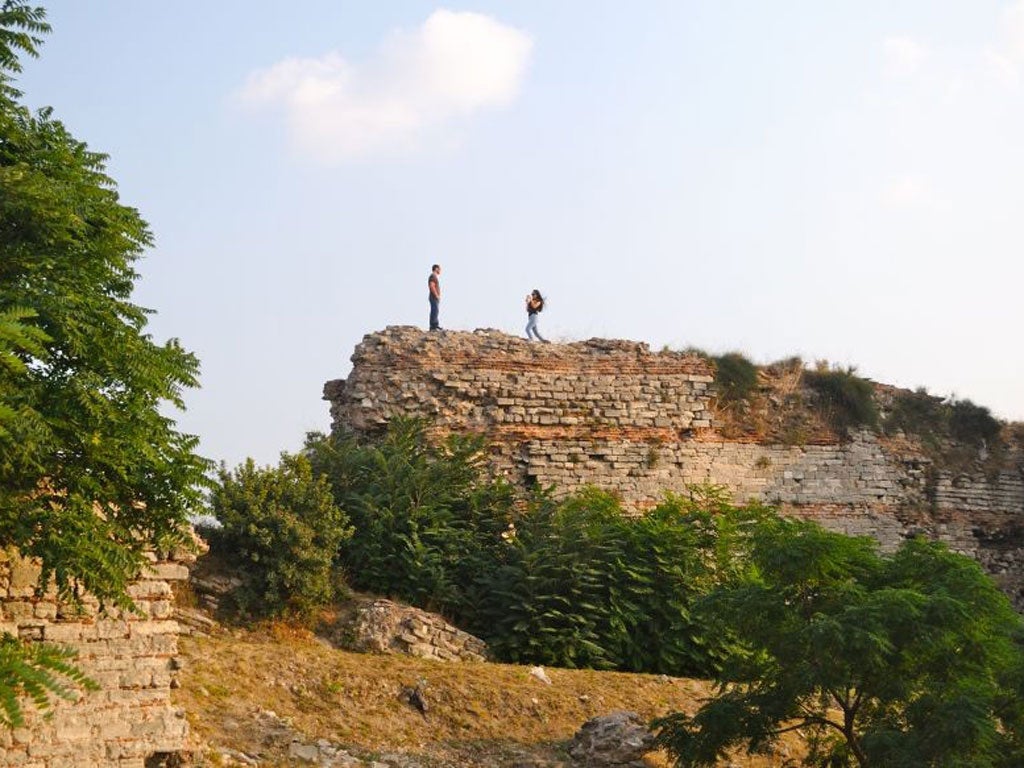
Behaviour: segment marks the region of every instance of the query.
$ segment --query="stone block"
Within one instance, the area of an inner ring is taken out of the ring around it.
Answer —
[[[7,562],[7,587],[11,596],[29,596],[34,594],[42,572],[41,566],[36,562],[23,557],[13,556]]]
[[[179,630],[177,622],[173,620],[152,620],[146,621],[133,622],[129,624],[131,637],[147,637],[153,635],[172,635],[176,636]]]
[[[138,600],[169,597],[173,591],[169,583],[163,580],[157,579],[145,579],[129,586],[128,593],[134,600]]]
[[[95,627],[96,637],[102,640],[127,637],[129,635],[128,622],[120,619],[104,619],[100,618],[95,623]]]
[[[27,620],[35,618],[35,608],[34,603],[28,600],[14,600],[4,603],[4,611],[8,621],[12,621],[19,626]]]

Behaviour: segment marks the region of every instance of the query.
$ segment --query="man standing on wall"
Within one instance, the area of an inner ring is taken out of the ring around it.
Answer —
[[[439,279],[441,268],[439,264],[433,264],[428,279],[429,301],[430,307],[429,330],[434,331],[441,330],[439,323],[439,309],[441,294]]]

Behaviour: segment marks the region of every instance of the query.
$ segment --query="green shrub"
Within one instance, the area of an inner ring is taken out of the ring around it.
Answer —
[[[740,353],[734,352],[712,358],[716,364],[715,377],[715,383],[719,391],[720,400],[725,403],[736,403],[748,398],[757,386],[758,378],[758,367]]]
[[[254,615],[307,615],[333,598],[337,584],[333,564],[339,545],[352,534],[346,516],[333,501],[327,481],[323,478],[314,478],[310,462],[305,456],[283,454],[277,467],[257,467],[251,458],[231,472],[221,468],[218,482],[211,495],[211,512],[222,527],[206,531],[213,552],[238,564],[248,577],[248,584],[235,594],[239,610]]]
[[[753,509],[738,510],[725,503],[719,495],[699,492],[689,498],[671,497],[640,518],[625,517],[615,496],[589,488],[559,503],[542,494],[535,499],[529,510],[517,521],[515,538],[507,544],[508,554],[496,568],[482,576],[486,599],[480,610],[481,630],[495,655],[507,661],[569,667],[592,667],[686,675],[712,674],[725,651],[727,637],[707,633],[692,616],[692,605],[732,566],[731,540],[742,519],[761,513]]]
[[[475,584],[477,574],[491,567],[511,518],[514,496],[511,485],[487,476],[483,441],[480,437],[453,435],[438,443],[427,439],[424,422],[412,419],[394,419],[381,437],[360,441],[352,437],[311,435],[307,441],[307,452],[317,474],[329,482],[336,503],[348,513],[354,526],[354,534],[341,548],[339,556],[354,587],[393,596],[427,609],[439,611],[461,624],[471,623],[477,600]]]
[[[891,434],[898,430],[918,437],[929,454],[944,466],[957,465],[977,460],[976,449],[985,446],[993,450],[994,457],[1003,448],[1002,425],[987,409],[968,400],[944,400],[930,395],[922,388],[914,392],[900,392],[895,396],[892,407],[885,420],[885,431]]]
[[[852,430],[865,427],[877,430],[879,421],[878,411],[874,396],[874,387],[869,381],[856,375],[853,367],[845,369],[824,369],[804,372],[804,382],[817,393],[819,401],[831,426],[840,436],[847,437]]]
[[[554,666],[610,668],[616,663],[600,640],[597,627],[603,607],[600,603],[605,575],[602,570],[614,545],[611,529],[622,512],[613,496],[589,491],[579,495],[574,505],[559,504],[542,491],[535,496],[528,511],[516,521],[515,536],[507,544],[507,551],[492,570],[479,573],[483,596],[477,627],[497,657],[507,661],[540,663]]]
[[[950,408],[949,426],[952,437],[957,440],[972,446],[988,445],[998,438],[1001,432],[1001,425],[992,415],[989,409],[966,400],[952,401]]]
[[[922,387],[913,392],[908,391],[898,392],[895,396],[891,408],[884,421],[884,431],[889,435],[901,430],[907,434],[913,434],[929,441],[933,441],[948,434],[948,409],[940,398],[931,395]]]

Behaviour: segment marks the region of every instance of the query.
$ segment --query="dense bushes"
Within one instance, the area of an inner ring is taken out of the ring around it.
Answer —
[[[831,369],[824,368],[820,370],[804,372],[804,382],[818,394],[819,401],[831,426],[840,437],[848,436],[851,431],[863,427],[874,429],[878,427],[879,416],[874,397],[874,388],[870,381],[857,376],[854,368],[840,369]]]
[[[356,532],[340,551],[339,559],[354,587],[397,597],[464,622],[471,622],[477,601],[475,576],[493,563],[512,515],[514,496],[509,484],[486,476],[482,439],[471,436],[452,436],[437,444],[426,439],[423,422],[397,418],[379,439],[360,442],[352,438],[311,435],[306,448],[316,472],[329,482],[337,504],[346,511]]]
[[[339,557],[353,587],[390,595],[443,613],[460,626],[486,639],[497,657],[510,661],[672,673],[709,674],[722,654],[724,638],[707,636],[690,616],[690,606],[728,570],[734,531],[764,512],[758,508],[737,509],[706,488],[688,498],[672,497],[640,518],[627,517],[615,497],[590,488],[561,501],[542,491],[527,500],[517,499],[507,483],[487,477],[481,440],[462,436],[435,443],[426,439],[423,422],[396,419],[379,439],[360,443],[350,438],[312,436],[306,448],[316,471],[329,478],[337,503],[345,509],[356,528],[353,537],[342,546]]]
[[[707,639],[689,616],[689,604],[710,586],[723,559],[715,552],[734,517],[719,498],[670,499],[639,519],[625,516],[615,496],[589,489],[559,502],[543,491],[518,504],[510,485],[487,477],[480,440],[456,436],[436,445],[425,438],[423,423],[397,419],[379,439],[361,444],[350,438],[312,436],[306,448],[316,470],[329,479],[336,499],[354,522],[355,535],[341,547],[340,557],[352,586],[397,597],[442,612],[462,627],[486,639],[497,656],[505,660],[578,667],[598,667],[680,673],[709,672],[719,651],[718,640]]]
[[[899,431],[916,435],[929,445],[948,435],[948,414],[946,405],[941,398],[930,395],[925,389],[921,388],[914,391],[897,392],[883,422],[884,431],[888,434],[893,434]]]
[[[992,605],[993,621],[1003,622],[1005,613],[984,575],[940,549],[907,548],[895,559],[880,558],[869,541],[828,533],[810,524],[785,521],[759,506],[735,507],[714,487],[693,488],[687,496],[670,496],[641,516],[626,516],[616,497],[591,488],[559,500],[550,488],[523,499],[507,484],[488,475],[481,441],[463,436],[432,443],[422,422],[397,420],[372,440],[311,435],[303,456],[283,458],[280,469],[258,470],[249,462],[234,473],[223,473],[212,502],[224,529],[215,540],[263,578],[256,592],[268,607],[307,608],[329,598],[331,563],[343,567],[351,585],[441,612],[459,626],[485,639],[498,659],[513,662],[711,676],[743,684],[721,707],[758,702],[757,680],[769,678],[773,658],[782,659],[781,633],[794,632],[794,652],[785,657],[788,669],[803,657],[806,674],[855,673],[866,643],[878,642],[878,683],[905,658],[888,658],[889,632],[905,632],[913,642],[931,642],[912,625],[932,621],[924,630],[936,638],[949,627],[949,643],[976,642],[945,593],[964,587]],[[821,693],[815,679],[779,682],[796,697],[779,704],[784,720]],[[685,719],[671,721],[677,741],[665,742],[682,755],[703,724]],[[1008,681],[1024,677],[1024,668],[991,667]],[[883,702],[887,718],[897,717],[901,705]],[[899,674],[924,675],[928,670],[907,666]],[[945,641],[920,652],[946,653]]]
[[[713,489],[697,489],[688,497],[672,497],[640,517],[626,517],[616,497],[590,488],[561,501],[544,491],[519,499],[508,484],[487,475],[480,439],[455,436],[441,442],[428,441],[422,421],[396,420],[375,439],[310,435],[303,456],[284,456],[278,468],[257,469],[250,460],[233,472],[222,471],[211,509],[224,528],[212,532],[214,551],[238,561],[254,580],[238,601],[248,613],[303,613],[331,599],[333,566],[355,588],[387,595],[442,613],[455,623],[487,640],[496,656],[511,661],[685,674],[711,674],[725,651],[725,636],[710,636],[693,619],[690,606],[732,568],[736,532],[766,512],[758,508],[735,509]]]
[[[626,517],[614,496],[590,488],[559,503],[543,495],[518,522],[502,565],[482,575],[485,598],[480,615],[482,632],[497,655],[506,660],[570,667],[592,667],[667,673],[705,675],[714,672],[727,644],[727,636],[712,636],[691,616],[692,605],[732,568],[734,532],[765,512],[758,508],[735,509],[717,499],[672,497],[639,518]]]
[[[1000,422],[993,417],[989,409],[975,404],[969,400],[945,399],[928,394],[925,389],[921,388],[913,392],[900,392],[895,396],[884,422],[885,432],[892,434],[898,430],[921,437],[927,441],[952,439],[973,447],[990,444],[999,437],[1001,430]]]
[[[335,505],[326,478],[313,476],[311,464],[305,456],[283,454],[278,467],[257,467],[250,458],[232,472],[222,468],[211,498],[211,511],[222,527],[204,530],[214,551],[236,562],[248,578],[246,586],[234,594],[237,607],[245,613],[256,615],[281,614],[304,615],[334,598],[336,580],[333,564],[339,546],[351,533],[345,514]]]
[[[952,437],[957,440],[972,446],[990,445],[999,435],[1001,431],[1001,425],[992,415],[988,408],[977,405],[970,401],[971,400],[954,400],[950,403],[949,426]]]

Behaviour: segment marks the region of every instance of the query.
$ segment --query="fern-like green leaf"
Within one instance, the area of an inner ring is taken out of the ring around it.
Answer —
[[[0,695],[0,725],[15,728],[24,725],[23,701],[27,698],[39,711],[48,712],[52,707],[52,699],[74,699],[79,690],[95,690],[98,686],[72,663],[77,655],[72,650],[48,644],[26,643],[6,633],[0,636]]]

